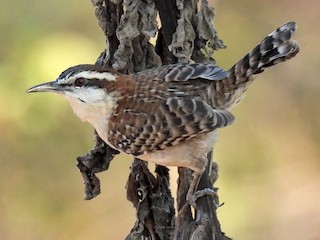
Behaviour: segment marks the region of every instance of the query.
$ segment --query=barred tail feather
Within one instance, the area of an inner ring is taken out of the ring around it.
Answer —
[[[254,76],[262,72],[267,68],[277,64],[285,61],[295,56],[299,52],[299,48],[297,42],[291,39],[296,29],[296,22],[290,22],[281,26],[268,35],[264,40],[242,59],[231,68],[228,72],[228,79],[234,84],[238,84],[247,82],[253,79]]]
[[[300,50],[296,41],[291,39],[296,29],[296,22],[288,22],[275,30],[271,33],[257,46],[249,53],[231,68],[227,72],[227,78],[221,81],[215,82],[212,85],[212,90],[214,93],[212,100],[215,107],[229,110],[242,100],[245,91],[256,75],[262,72],[267,68],[294,57]]]

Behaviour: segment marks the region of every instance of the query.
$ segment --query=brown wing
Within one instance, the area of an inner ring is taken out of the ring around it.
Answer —
[[[232,123],[234,119],[233,115],[229,112],[222,110],[218,110],[214,109],[204,102],[196,99],[171,97],[166,100],[160,99],[141,99],[127,98],[120,101],[117,109],[111,117],[109,123],[109,139],[110,143],[119,149],[129,154],[136,155],[140,155],[144,153],[164,149],[168,147],[176,145],[181,142],[194,137],[202,133],[213,131],[214,129],[223,127]],[[120,107],[125,105],[126,108]]]
[[[208,64],[195,63],[191,64],[187,63],[185,64],[179,63],[177,64],[165,65],[156,68],[145,70],[134,75],[138,79],[146,79],[144,78],[160,81],[173,82],[177,82],[181,81],[183,82],[195,79],[201,79],[213,81],[217,81],[225,79],[228,73],[221,68],[217,66]]]
[[[146,70],[133,75],[131,78],[134,79],[135,89],[133,94],[140,93],[148,98],[158,97],[163,99],[167,99],[170,97],[184,97],[201,100],[211,105],[212,93],[212,83],[221,82],[227,77],[227,73],[222,69],[216,66],[197,63],[192,64],[178,64],[166,65],[156,68]]]

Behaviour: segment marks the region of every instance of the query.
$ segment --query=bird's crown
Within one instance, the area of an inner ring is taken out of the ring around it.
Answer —
[[[116,79],[116,74],[113,70],[104,68],[100,66],[96,65],[82,64],[84,65],[79,65],[71,67],[62,72],[60,75],[56,80],[59,85],[71,86],[80,87],[87,86],[91,86],[95,85],[99,86],[99,84],[93,84],[98,82],[99,81],[115,81]]]

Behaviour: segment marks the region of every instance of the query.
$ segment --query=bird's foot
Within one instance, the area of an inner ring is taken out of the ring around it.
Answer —
[[[208,188],[204,188],[204,189],[196,191],[193,195],[189,196],[188,195],[186,199],[190,206],[191,206],[195,209],[197,208],[196,201],[200,198],[206,195],[207,196],[217,197],[217,192],[215,190]]]

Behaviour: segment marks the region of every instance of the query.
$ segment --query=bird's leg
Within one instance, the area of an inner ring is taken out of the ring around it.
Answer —
[[[186,199],[189,204],[194,208],[196,209],[196,203],[197,199],[203,196],[207,195],[212,196],[216,196],[216,192],[212,189],[208,188],[200,189],[202,190],[197,190],[200,180],[205,170],[206,169],[203,169],[199,171],[194,171],[193,175],[193,179],[191,182],[189,189],[187,193]]]

